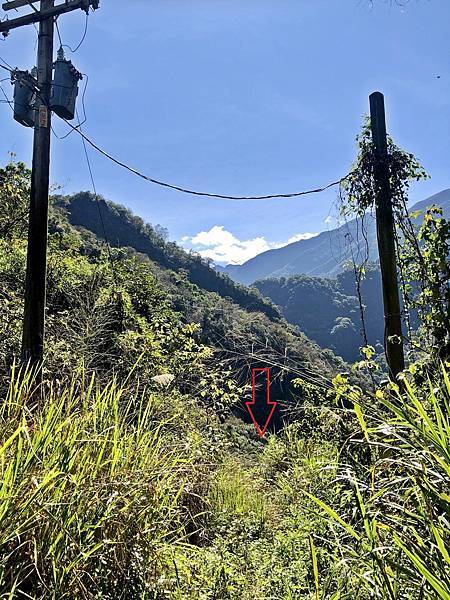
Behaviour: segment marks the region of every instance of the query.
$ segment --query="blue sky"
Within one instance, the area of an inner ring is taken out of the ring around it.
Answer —
[[[343,0],[102,0],[101,9],[90,15],[87,39],[79,51],[71,57],[77,68],[90,76],[86,97],[87,118],[84,131],[108,152],[153,177],[195,189],[235,195],[254,195],[291,192],[322,186],[346,174],[355,156],[355,138],[368,107],[368,95],[377,88],[386,95],[388,127],[396,142],[418,156],[433,178],[412,188],[411,199],[416,201],[450,186],[450,0],[411,0],[402,7],[387,1]],[[330,227],[330,210],[336,198],[336,190],[297,199],[239,203],[191,197],[159,188],[131,175],[90,150],[97,190],[107,198],[124,204],[148,221],[168,227],[170,238],[223,262],[240,262],[261,251]],[[91,188],[80,139],[75,133],[66,140],[52,140],[52,179],[68,193]],[[10,150],[19,158],[30,164],[32,132],[13,121],[7,104],[0,104],[0,155],[4,162]],[[27,69],[34,64],[36,33],[31,26],[0,42],[0,56],[14,66]],[[84,15],[80,12],[60,17],[60,28],[64,42],[75,47],[84,31]],[[64,123],[54,122],[59,135],[67,131]],[[11,97],[10,83],[4,81],[3,86]]]

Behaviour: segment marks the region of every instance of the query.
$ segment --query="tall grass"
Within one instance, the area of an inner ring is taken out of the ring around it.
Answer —
[[[339,454],[335,441],[304,437],[300,424],[293,424],[244,456],[209,413],[175,391],[154,396],[128,380],[119,385],[113,378],[106,385],[80,371],[65,383],[46,383],[36,390],[32,373],[13,373],[7,396],[0,402],[0,598],[66,599],[231,600],[328,600],[450,600],[450,381],[445,369],[428,386],[405,383],[403,393],[380,393],[365,406],[362,400],[354,414],[354,424],[360,427],[356,451]]]
[[[189,471],[192,482],[195,448],[180,447],[168,420],[156,420],[154,415],[157,399],[140,394],[130,395],[113,380],[102,388],[93,378],[86,383],[82,374],[75,374],[71,382],[59,389],[53,385],[40,392],[33,391],[33,377],[27,372],[20,375],[14,372],[8,394],[0,406],[0,597],[5,598],[123,598],[158,597],[150,595],[170,553],[165,555],[164,549],[183,540],[196,503],[185,499],[190,494],[185,485]]]
[[[310,495],[322,513],[343,530],[337,546],[339,554],[357,575],[369,598],[437,600],[450,600],[450,383],[447,370],[443,367],[441,373],[425,386],[414,385],[405,380],[402,393],[391,394],[378,392],[376,403],[366,407],[364,418],[358,420],[363,426],[364,439],[360,443],[370,445],[373,458],[371,466],[355,465],[341,470],[341,482],[351,492],[351,499],[344,512],[324,502],[319,497]]]

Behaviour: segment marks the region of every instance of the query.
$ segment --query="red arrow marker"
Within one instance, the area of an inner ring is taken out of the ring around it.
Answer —
[[[258,434],[261,438],[265,435],[268,426],[273,416],[273,414],[278,403],[270,400],[270,368],[252,368],[252,401],[246,402],[246,405],[255,427]],[[266,410],[269,410],[268,416],[266,417],[265,422],[258,423],[258,421],[254,414],[253,409],[260,406],[260,403],[256,404],[256,381],[257,373],[266,373],[266,395],[263,407],[261,404],[262,408],[267,407]]]

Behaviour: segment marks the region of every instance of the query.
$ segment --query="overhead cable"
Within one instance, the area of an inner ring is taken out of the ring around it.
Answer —
[[[237,201],[245,201],[290,198],[298,197],[322,192],[332,187],[339,185],[350,176],[348,175],[338,180],[319,188],[303,191],[291,193],[262,195],[260,196],[238,196],[221,194],[205,192],[193,190],[158,180],[144,174],[116,158],[101,148],[80,130],[65,119],[63,119],[71,129],[75,131],[82,136],[85,141],[101,154],[114,163],[139,177],[156,185],[171,189],[183,193],[197,196]]]
[[[254,195],[244,196],[221,194],[194,190],[159,180],[149,176],[141,172],[122,161],[116,158],[102,148],[81,131],[79,126],[74,126],[68,120],[63,119],[70,129],[78,133],[83,139],[87,143],[103,156],[117,165],[139,177],[155,185],[177,191],[186,194],[195,196],[236,201],[253,201],[275,199],[286,199],[293,198],[320,193],[335,186],[339,185],[349,177],[349,174],[322,187],[297,192],[260,195]]]
[[[90,177],[93,190],[103,234],[112,271],[112,273],[115,285],[118,286],[118,281],[111,249],[102,212],[98,193],[93,174],[93,172],[89,157],[85,140],[82,137],[82,142],[87,165]],[[78,110],[77,112],[77,117],[79,121]]]

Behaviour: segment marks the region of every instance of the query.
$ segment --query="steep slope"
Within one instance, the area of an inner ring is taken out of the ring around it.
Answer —
[[[101,208],[104,224],[111,242],[117,271],[130,270],[139,273],[141,284],[134,284],[129,294],[138,307],[142,304],[139,298],[148,278],[158,286],[161,296],[178,315],[185,325],[197,328],[199,340],[213,350],[215,359],[222,365],[224,374],[228,371],[240,385],[246,385],[251,379],[251,367],[271,366],[273,399],[288,403],[292,396],[291,380],[298,376],[328,387],[334,374],[347,367],[341,358],[310,340],[293,325],[286,322],[272,303],[264,299],[256,289],[249,290],[218,274],[200,259],[167,242],[151,227],[122,207],[102,201]],[[103,233],[95,200],[91,195],[82,193],[68,198],[56,197],[50,221],[51,238],[56,240],[78,236],[77,246],[83,254],[95,263],[99,258]],[[236,410],[245,420],[248,416],[243,404]],[[126,274],[121,276],[127,290],[131,284]],[[274,426],[280,423],[282,412],[278,411]],[[215,387],[216,381],[211,379],[211,389]],[[148,318],[145,309],[141,316]],[[103,262],[107,258],[103,252]]]
[[[356,288],[353,271],[346,271],[337,275],[337,279],[331,279],[299,275],[290,277],[270,278],[257,281],[254,285],[266,296],[279,306],[284,317],[291,323],[295,324],[311,339],[315,341],[323,348],[328,348],[351,363],[360,357],[359,348],[364,345],[360,308]],[[367,268],[366,276],[361,285],[362,298],[365,308],[365,328],[368,341],[371,345],[382,347],[383,337],[383,318],[380,274],[375,265]]]
[[[366,243],[370,261],[377,261],[376,233],[375,222],[371,216],[367,216],[363,227],[360,220],[353,220],[335,229],[322,233],[311,239],[298,241],[281,248],[264,252],[241,265],[228,265],[225,270],[235,281],[249,285],[258,279],[287,276],[302,274],[325,277],[334,277],[344,270],[346,263],[354,256],[365,254]],[[410,210],[423,210],[432,204],[441,205],[445,214],[450,216],[450,188],[416,204]]]
[[[122,206],[100,199],[98,206],[94,196],[88,192],[82,192],[71,196],[59,196],[54,198],[55,206],[64,210],[71,225],[84,228],[103,240],[105,228],[110,244],[114,247],[130,247],[139,252],[144,254],[163,267],[176,271],[183,270],[191,282],[208,291],[217,293],[222,297],[231,299],[244,309],[263,313],[273,320],[280,316],[275,307],[258,293],[234,282],[225,274],[219,273],[197,254],[186,252],[174,243],[166,241],[162,235],[154,228]]]

